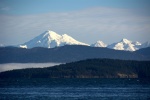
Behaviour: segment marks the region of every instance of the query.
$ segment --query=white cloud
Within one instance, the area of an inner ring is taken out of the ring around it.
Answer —
[[[143,42],[150,39],[150,34],[149,36],[150,31],[149,26],[150,28],[150,16],[142,15],[135,13],[134,14],[134,10],[125,9],[107,8],[100,7],[96,8],[91,8],[78,11],[61,13],[51,13],[35,15],[16,16],[0,15],[0,43],[5,44],[17,44],[25,42],[47,30],[50,29],[57,32],[61,34],[66,33],[70,35],[76,39],[83,42],[90,43],[94,42],[98,40],[101,40],[107,43],[115,42],[119,40],[124,37],[133,40],[139,40]]]

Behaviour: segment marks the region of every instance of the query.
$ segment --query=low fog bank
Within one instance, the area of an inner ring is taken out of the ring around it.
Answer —
[[[9,63],[5,64],[0,64],[0,72],[11,70],[16,69],[30,68],[39,68],[48,67],[61,64],[62,63]]]

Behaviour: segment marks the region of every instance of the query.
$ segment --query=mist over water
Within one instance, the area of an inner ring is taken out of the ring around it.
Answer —
[[[30,68],[40,68],[49,67],[61,64],[62,63],[7,63],[5,64],[0,64],[0,72],[11,70],[15,69],[19,69]]]

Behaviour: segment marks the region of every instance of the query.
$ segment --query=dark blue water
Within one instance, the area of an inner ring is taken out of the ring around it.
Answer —
[[[31,100],[29,99],[50,100],[150,100],[150,80],[146,79],[10,79],[4,80],[0,79],[0,100],[15,100],[20,99],[25,100],[23,99]]]

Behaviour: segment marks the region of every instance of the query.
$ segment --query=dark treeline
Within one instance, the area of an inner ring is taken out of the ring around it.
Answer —
[[[150,61],[140,61],[122,60],[103,59],[88,59],[90,60],[86,60],[75,62],[59,65],[53,67],[41,68],[32,68],[16,70],[9,71],[3,72],[0,73],[0,78],[150,78]]]

